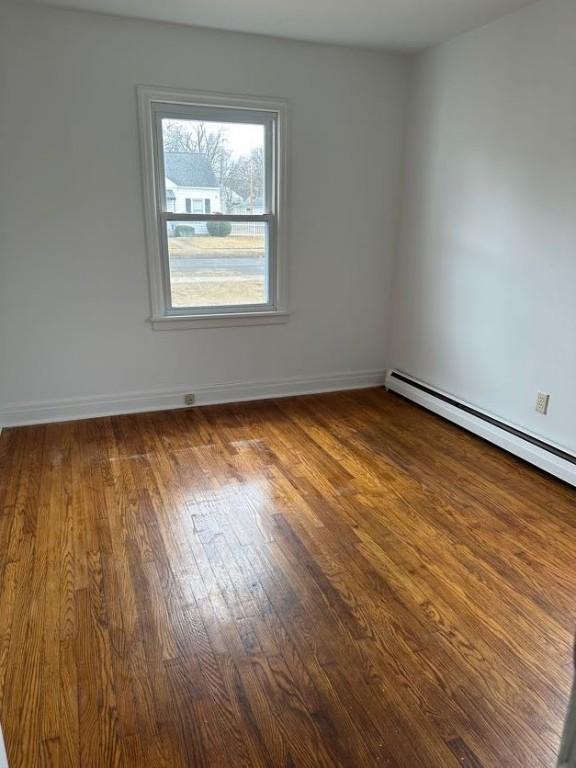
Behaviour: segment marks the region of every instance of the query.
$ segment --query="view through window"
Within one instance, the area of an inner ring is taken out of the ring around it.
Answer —
[[[170,299],[172,308],[232,307],[247,305],[266,305],[270,302],[269,273],[269,222],[255,218],[270,213],[266,184],[266,126],[261,124],[161,117],[161,131],[166,211],[176,215],[165,221],[169,268]],[[188,214],[202,217],[189,219]],[[188,215],[179,219],[176,214]]]

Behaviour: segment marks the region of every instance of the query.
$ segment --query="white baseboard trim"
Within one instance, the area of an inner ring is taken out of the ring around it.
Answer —
[[[359,389],[383,385],[385,380],[385,370],[370,370],[328,374],[306,377],[295,377],[282,380],[262,382],[239,382],[198,388],[191,385],[174,389],[124,393],[120,395],[105,395],[94,397],[81,397],[50,401],[7,404],[0,409],[0,425],[7,427],[56,422],[123,414],[167,410],[185,407],[184,398],[185,393],[195,393],[195,405],[219,404],[336,391]]]
[[[386,378],[386,388],[397,393],[460,426],[570,484],[576,486],[576,466],[565,460],[506,431],[435,397],[391,376],[392,371],[388,371]],[[459,400],[452,395],[421,381],[429,389],[453,400]],[[504,421],[500,418],[468,403],[462,403],[487,416]],[[572,453],[562,446],[554,446],[568,453]],[[547,439],[536,435],[532,436],[549,443]],[[522,429],[509,423],[509,426]]]

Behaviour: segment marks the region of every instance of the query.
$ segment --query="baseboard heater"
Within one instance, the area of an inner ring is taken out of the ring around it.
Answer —
[[[385,387],[434,412],[527,461],[572,485],[576,486],[576,455],[504,421],[410,376],[398,370],[388,370],[386,377]]]

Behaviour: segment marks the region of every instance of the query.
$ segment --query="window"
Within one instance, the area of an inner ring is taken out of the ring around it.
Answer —
[[[219,96],[201,95],[158,89],[138,88],[142,138],[147,232],[153,328],[165,328],[282,322],[286,320],[283,190],[286,106],[283,102]]]

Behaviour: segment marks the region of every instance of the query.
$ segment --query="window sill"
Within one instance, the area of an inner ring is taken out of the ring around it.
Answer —
[[[272,311],[268,312],[246,312],[219,314],[191,315],[180,315],[153,317],[149,319],[152,329],[161,331],[225,327],[282,324],[288,322],[290,314],[285,311]]]

